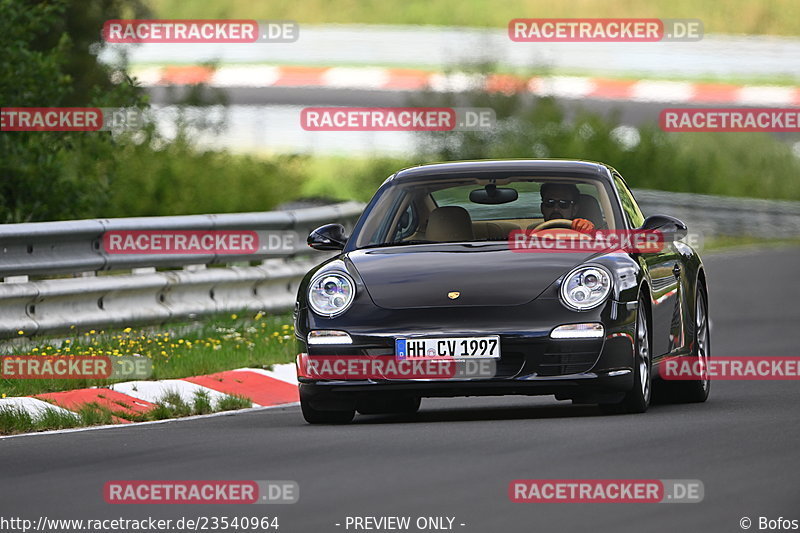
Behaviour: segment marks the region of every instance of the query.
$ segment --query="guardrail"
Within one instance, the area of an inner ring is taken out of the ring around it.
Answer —
[[[685,222],[691,232],[698,233],[706,238],[722,236],[746,236],[771,239],[793,237],[800,237],[800,202],[729,197],[648,190],[633,190],[634,194],[645,215],[664,214],[675,216]]]
[[[0,225],[0,313],[0,339],[66,332],[73,326],[78,330],[163,323],[218,313],[251,310],[279,311],[292,308],[299,282],[308,270],[329,256],[306,247],[305,240],[310,231],[323,223],[338,222],[351,230],[364,205],[352,202],[328,206],[275,212],[72,221]],[[666,213],[685,220],[691,231],[707,236],[728,235],[748,235],[758,237],[800,237],[800,202],[759,200],[643,190],[636,190],[635,194],[645,214]],[[278,251],[264,250],[245,255],[188,255],[176,254],[142,255],[108,254],[100,242],[106,231],[135,231],[148,230],[237,230],[293,232],[295,246]]]
[[[351,229],[363,208],[362,204],[349,202],[324,207],[259,213],[106,219],[2,225],[0,231],[0,295],[0,338],[26,337],[43,334],[105,327],[153,324],[245,309],[274,311],[292,308],[299,282],[307,271],[330,255],[311,250],[305,243],[308,232],[325,223],[338,222]],[[290,235],[292,245],[278,250],[262,249],[247,255],[215,254],[109,254],[102,243],[104,232],[137,230],[184,231],[245,230]]]

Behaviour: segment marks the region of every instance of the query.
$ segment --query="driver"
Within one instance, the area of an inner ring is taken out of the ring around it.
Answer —
[[[572,220],[571,230],[587,233],[592,231],[596,228],[591,221],[581,218],[575,218],[579,208],[579,202],[580,194],[577,186],[573,184],[551,183],[542,183],[540,190],[542,200],[541,208],[545,221],[557,219],[565,219]]]

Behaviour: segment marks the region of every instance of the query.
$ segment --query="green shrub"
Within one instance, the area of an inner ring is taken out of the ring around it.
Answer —
[[[459,102],[458,107],[489,107],[495,109],[498,126],[490,131],[470,132],[436,132],[421,134],[417,158],[432,160],[490,159],[499,158],[559,158],[592,160],[610,164],[619,170],[632,187],[723,195],[800,200],[800,158],[794,155],[789,144],[768,133],[664,133],[655,124],[637,128],[638,143],[631,145],[621,141],[619,117],[613,113],[608,117],[580,110],[569,116],[558,102],[551,98],[527,99],[514,95],[476,93],[466,97],[467,103]],[[451,95],[428,94],[418,98],[429,106],[457,106]]]

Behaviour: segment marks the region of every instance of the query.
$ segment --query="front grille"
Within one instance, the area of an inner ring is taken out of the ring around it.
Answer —
[[[544,376],[553,376],[588,372],[594,365],[600,352],[601,342],[597,341],[560,341],[547,343],[544,351],[538,361],[538,374]]]
[[[580,373],[586,372],[592,368],[597,357],[597,351],[589,352],[573,352],[568,354],[552,353],[545,353],[543,362],[539,363],[539,375],[546,376],[551,376]]]
[[[589,340],[573,341],[567,340],[517,343],[503,343],[501,350],[502,356],[496,362],[496,378],[509,378],[519,375],[536,374],[542,376],[556,376],[588,372],[594,365],[602,347],[602,340]],[[394,354],[394,346],[387,343],[382,346],[376,344],[355,346],[312,346],[308,349],[311,355],[345,356],[347,355],[390,356]]]

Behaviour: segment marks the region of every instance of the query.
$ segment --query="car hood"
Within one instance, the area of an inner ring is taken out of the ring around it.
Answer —
[[[362,279],[370,296],[377,306],[389,309],[403,309],[421,307],[502,306],[520,305],[529,302],[538,296],[563,274],[590,258],[597,253],[523,253],[511,251],[506,244],[476,243],[472,244],[431,244],[355,250],[345,254]],[[453,292],[461,293],[454,300],[447,295]]]

